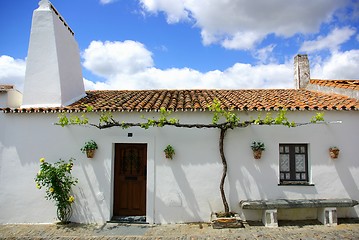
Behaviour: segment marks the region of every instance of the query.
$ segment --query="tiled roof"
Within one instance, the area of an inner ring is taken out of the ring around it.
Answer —
[[[316,84],[316,85],[329,87],[338,88],[348,89],[355,90],[359,91],[359,80],[327,80],[311,79],[310,82],[312,84]]]
[[[14,86],[12,85],[0,85],[0,92],[6,92],[6,91],[14,89]]]
[[[277,110],[280,108],[285,108],[291,110],[359,110],[359,101],[345,96],[333,94],[328,94],[301,89],[258,89],[256,90],[135,90],[131,91],[127,90],[123,90],[87,91],[87,96],[67,107],[61,108],[47,108],[9,109],[4,109],[5,112],[77,112],[86,110],[86,105],[92,106],[95,111],[157,111],[162,107],[176,111],[202,111],[207,109],[214,99],[218,99],[222,103],[222,107],[226,109],[233,108],[242,111],[265,110]]]

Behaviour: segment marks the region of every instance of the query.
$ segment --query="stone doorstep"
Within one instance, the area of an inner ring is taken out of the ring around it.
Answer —
[[[146,223],[146,216],[115,216],[108,222],[117,223]]]

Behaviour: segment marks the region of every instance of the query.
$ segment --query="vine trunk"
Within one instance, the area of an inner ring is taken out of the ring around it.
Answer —
[[[227,200],[225,195],[224,186],[225,181],[227,174],[227,163],[224,152],[224,139],[227,129],[228,128],[221,128],[220,135],[219,146],[220,154],[222,162],[223,168],[222,176],[220,184],[220,190],[223,204],[224,208],[225,215],[229,215],[229,208]]]

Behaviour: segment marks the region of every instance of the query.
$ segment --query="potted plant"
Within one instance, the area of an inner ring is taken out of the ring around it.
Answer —
[[[94,156],[95,150],[99,148],[98,147],[95,141],[93,140],[89,140],[91,141],[85,142],[85,144],[81,149],[81,150],[84,154],[86,152],[88,158],[93,158]]]
[[[175,155],[175,151],[173,147],[171,145],[167,145],[167,146],[164,150],[165,155],[167,159],[173,159],[173,155]]]
[[[340,151],[338,147],[334,146],[329,148],[330,157],[333,159],[334,159],[338,158],[339,152]]]
[[[263,142],[257,141],[259,142],[253,141],[251,147],[253,151],[253,155],[255,159],[260,159],[262,154],[262,150],[263,151],[265,150],[265,146]]]

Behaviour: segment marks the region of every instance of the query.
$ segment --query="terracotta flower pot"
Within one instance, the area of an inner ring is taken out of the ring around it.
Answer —
[[[339,154],[339,151],[341,150],[334,148],[336,149],[331,148],[329,149],[330,157],[333,159],[337,159]]]
[[[253,155],[255,159],[260,159],[262,154],[262,150],[253,150]]]
[[[165,152],[165,156],[167,159],[171,159],[172,160],[173,159],[173,155],[175,155],[170,153]]]
[[[95,153],[95,150],[93,149],[88,149],[90,150],[86,150],[87,159],[88,158],[93,158]]]

